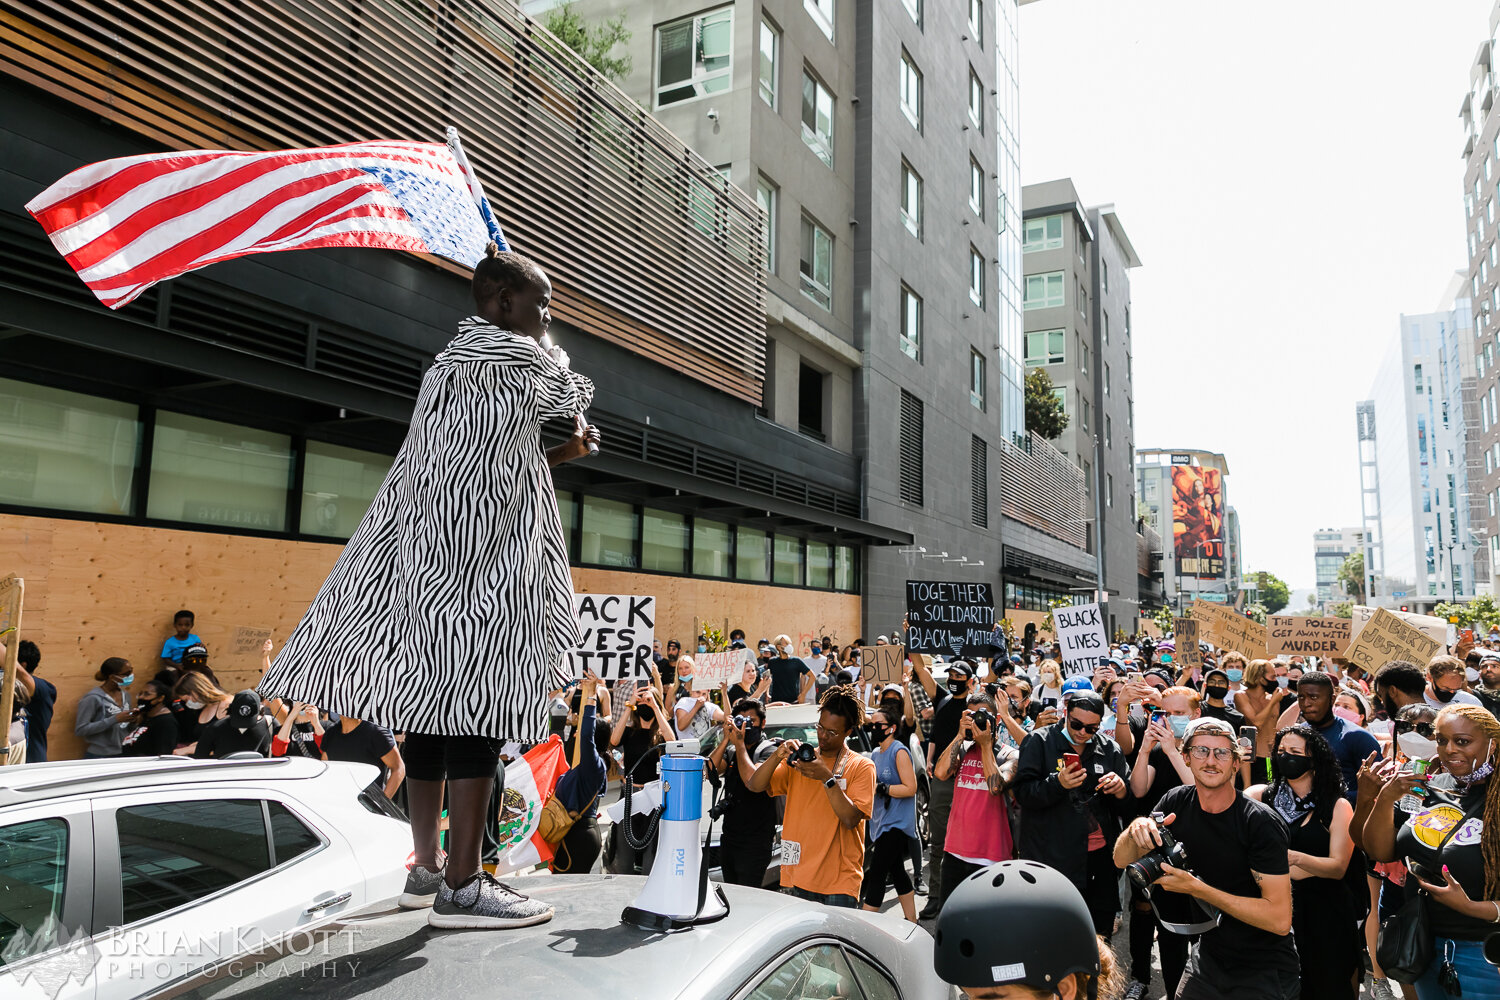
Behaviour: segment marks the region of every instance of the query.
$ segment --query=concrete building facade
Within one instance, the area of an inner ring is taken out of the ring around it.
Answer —
[[[1147,526],[1162,538],[1161,580],[1166,605],[1185,610],[1196,598],[1235,606],[1240,600],[1242,578],[1240,524],[1236,508],[1227,504],[1229,468],[1224,454],[1187,448],[1169,449],[1144,449],[1137,451],[1135,471],[1140,508]]]
[[[1314,602],[1324,604],[1332,601],[1347,600],[1350,596],[1339,582],[1339,572],[1348,556],[1364,552],[1364,531],[1362,527],[1347,527],[1343,528],[1318,528],[1313,535],[1313,548],[1315,567],[1315,583]]]

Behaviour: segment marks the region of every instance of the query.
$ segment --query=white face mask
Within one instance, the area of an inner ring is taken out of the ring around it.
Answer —
[[[1410,759],[1432,760],[1435,756],[1437,749],[1435,741],[1415,732],[1401,733],[1398,739],[1398,744],[1402,752]]]

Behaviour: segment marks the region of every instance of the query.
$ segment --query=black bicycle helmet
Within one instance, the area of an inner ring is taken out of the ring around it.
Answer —
[[[979,988],[1014,984],[1054,991],[1061,980],[1073,973],[1100,974],[1099,952],[1092,919],[1079,890],[1057,870],[1033,861],[1003,861],[974,873],[957,885],[940,910],[935,927],[934,965],[938,977],[958,987]]]

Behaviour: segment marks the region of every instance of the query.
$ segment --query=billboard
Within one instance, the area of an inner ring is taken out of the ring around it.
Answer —
[[[1178,575],[1221,580],[1225,573],[1225,510],[1221,470],[1187,465],[1172,465],[1171,470],[1173,501],[1174,551]]]

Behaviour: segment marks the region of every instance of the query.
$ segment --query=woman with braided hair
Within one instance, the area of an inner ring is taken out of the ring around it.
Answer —
[[[858,907],[864,862],[865,824],[872,813],[876,782],[876,766],[845,743],[864,721],[864,707],[851,684],[831,688],[821,699],[815,746],[795,740],[784,741],[745,783],[748,790],[786,796],[780,875],[782,892],[828,905],[853,908]]]
[[[1363,832],[1366,851],[1377,861],[1404,859],[1411,876],[1406,883],[1408,893],[1418,886],[1434,901],[1428,908],[1434,941],[1433,960],[1415,984],[1419,1000],[1442,1000],[1459,994],[1467,1000],[1500,1000],[1500,971],[1486,962],[1482,953],[1485,939],[1500,929],[1500,781],[1494,777],[1500,743],[1500,721],[1482,707],[1458,704],[1445,707],[1437,715],[1435,741],[1444,773],[1421,775],[1405,772],[1392,777],[1380,792]],[[1421,808],[1409,816],[1395,807],[1404,795],[1424,795]]]

